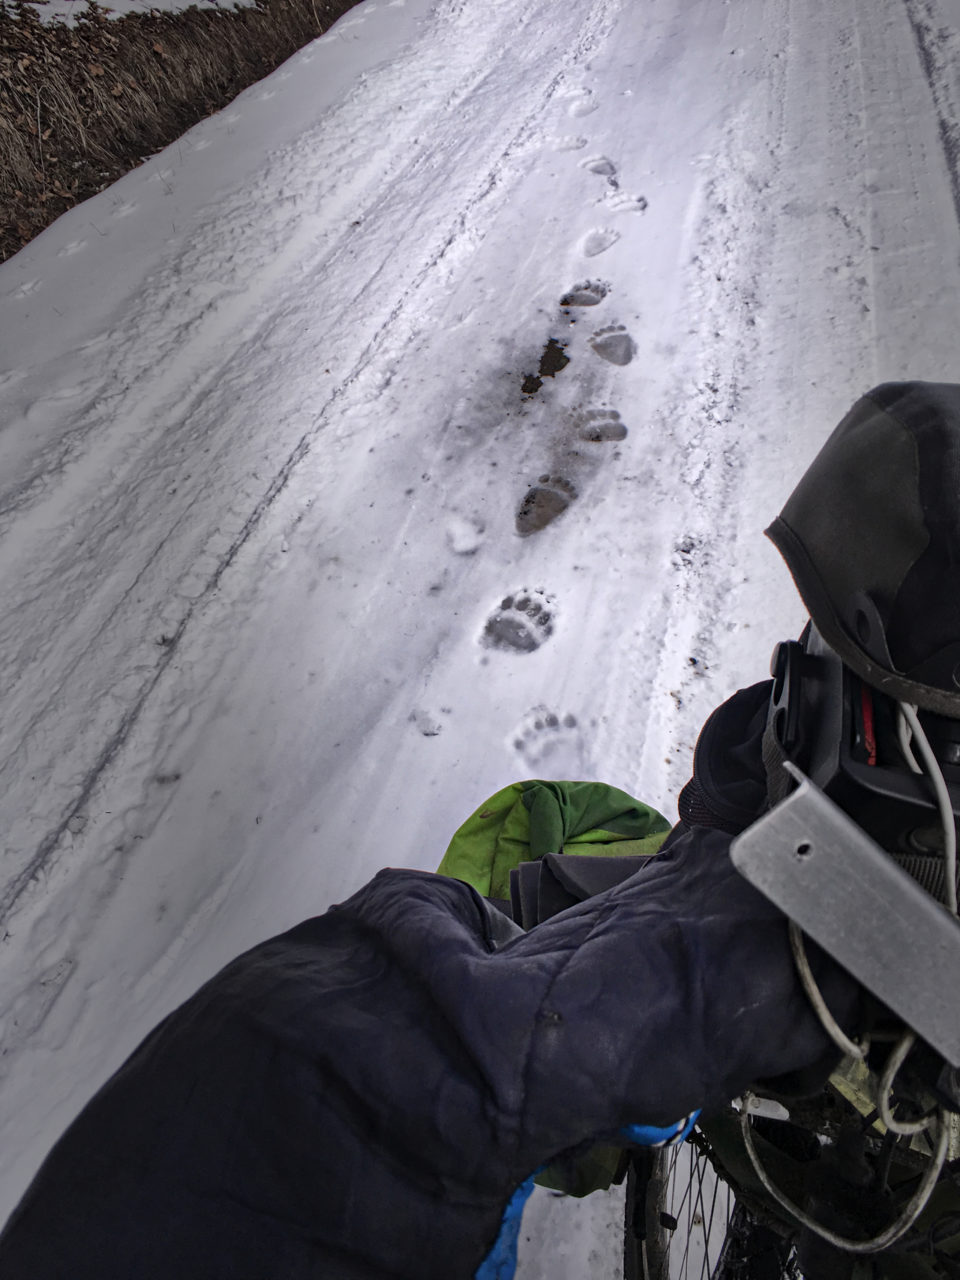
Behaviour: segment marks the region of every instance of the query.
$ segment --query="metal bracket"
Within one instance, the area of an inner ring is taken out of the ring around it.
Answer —
[[[800,783],[795,791],[732,841],[731,856],[737,870],[953,1066],[960,1066],[960,922],[915,882],[893,859],[789,761],[784,766]]]

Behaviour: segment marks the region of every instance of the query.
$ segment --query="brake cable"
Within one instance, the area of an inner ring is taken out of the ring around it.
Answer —
[[[944,873],[947,907],[954,915],[958,915],[957,880],[957,851],[956,830],[951,799],[942,770],[919,720],[916,707],[911,704],[900,702],[898,706],[898,734],[902,751],[909,766],[913,772],[922,773],[922,769],[914,757],[906,731],[908,727],[919,748],[930,781],[934,789],[944,834]]]
[[[837,1248],[852,1254],[870,1254],[887,1248],[905,1234],[924,1210],[945,1163],[950,1142],[950,1124],[945,1108],[939,1104],[933,1113],[914,1121],[898,1121],[892,1113],[891,1094],[895,1078],[917,1038],[908,1028],[899,1038],[884,1067],[878,1085],[877,1110],[887,1132],[904,1137],[928,1132],[936,1125],[937,1140],[929,1168],[899,1217],[877,1236],[865,1241],[852,1240],[832,1232],[797,1206],[774,1185],[762,1165],[753,1141],[749,1113],[756,1096],[751,1091],[743,1094],[740,1119],[742,1138],[753,1169],[767,1193],[794,1219]],[[898,741],[908,767],[915,773],[925,772],[914,756],[910,739],[915,739],[936,797],[944,834],[944,877],[948,910],[957,916],[957,844],[953,808],[943,773],[919,720],[915,705],[898,703]],[[846,1035],[828,1008],[810,966],[801,929],[794,921],[788,922],[792,954],[801,983],[825,1031],[845,1056],[863,1062],[869,1049],[869,1038],[858,1043]]]
[[[913,1224],[924,1209],[943,1168],[949,1144],[950,1126],[942,1107],[937,1110],[937,1145],[929,1167],[916,1191],[897,1220],[877,1236],[863,1241],[852,1240],[834,1233],[803,1211],[775,1186],[761,1163],[753,1141],[749,1111],[754,1095],[747,1091],[743,1096],[740,1121],[744,1144],[754,1170],[768,1194],[797,1221],[837,1248],[852,1254],[870,1254],[886,1248],[902,1237]]]

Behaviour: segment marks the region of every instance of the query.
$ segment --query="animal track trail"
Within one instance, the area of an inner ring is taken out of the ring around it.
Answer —
[[[552,635],[555,612],[553,599],[541,590],[533,590],[524,587],[504,597],[488,618],[480,639],[484,647],[526,655],[535,651]]]
[[[573,118],[582,118],[596,111],[599,104],[591,89],[583,89],[578,91],[568,107],[568,115]]]
[[[575,421],[576,436],[581,440],[596,443],[620,442],[627,437],[628,430],[617,410],[609,409],[585,410]]]
[[[605,252],[618,242],[621,237],[619,231],[610,227],[598,227],[586,233],[580,243],[580,250],[584,257],[595,257]]]
[[[563,514],[578,495],[575,486],[566,477],[543,474],[536,485],[530,487],[524,497],[517,512],[515,520],[517,532],[522,536],[528,536],[545,528]]]
[[[588,139],[579,135],[564,135],[554,138],[552,144],[553,148],[558,151],[571,151],[583,149],[588,143]]]
[[[607,296],[610,290],[610,285],[602,281],[588,280],[576,285],[561,297],[560,304],[561,308],[582,307],[589,307],[597,305]]]
[[[590,157],[581,162],[581,167],[593,174],[611,179],[615,178],[617,174],[617,168],[613,161],[603,155]]]
[[[538,769],[549,762],[555,775],[558,771],[575,776],[582,771],[585,752],[583,738],[576,716],[569,712],[561,715],[545,704],[540,704],[529,711],[518,724],[511,736],[512,747],[528,767]]]
[[[618,366],[625,366],[631,363],[636,353],[636,344],[623,325],[613,325],[598,330],[589,341],[590,348],[604,360]]]
[[[612,213],[644,213],[648,207],[648,200],[643,196],[634,196],[623,192],[617,191],[608,195],[606,199],[606,206]]]

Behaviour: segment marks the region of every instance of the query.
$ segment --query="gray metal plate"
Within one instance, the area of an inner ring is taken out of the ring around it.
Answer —
[[[955,1067],[960,1065],[960,922],[921,888],[866,833],[793,766],[788,766],[801,783],[791,795],[732,841],[731,857],[739,872]]]

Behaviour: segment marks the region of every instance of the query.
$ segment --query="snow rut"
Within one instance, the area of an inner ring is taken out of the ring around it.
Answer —
[[[960,34],[946,27],[932,0],[903,0],[914,37],[922,69],[931,93],[937,120],[940,139],[957,217],[960,223],[960,73]]]
[[[261,183],[207,212],[205,222],[149,279],[136,308],[94,353],[99,371],[79,388],[59,430],[47,429],[32,456],[0,496],[5,607],[0,626],[0,681],[9,715],[0,743],[0,784],[5,795],[5,855],[0,920],[56,858],[76,817],[175,656],[182,637],[310,449],[352,431],[342,412],[344,394],[398,359],[465,256],[472,252],[523,166],[523,154],[567,68],[584,59],[608,26],[614,0],[595,0],[586,13],[547,20],[545,5],[531,6],[524,16],[529,39],[506,38],[491,13],[478,23],[474,8],[453,2],[438,5],[424,40],[369,82],[362,81],[326,120],[273,160]],[[461,153],[464,115],[474,121],[475,151]],[[440,117],[451,124],[437,128],[437,78],[448,86]],[[415,249],[410,246],[410,207],[419,209]],[[306,394],[301,370],[312,365],[317,372]]]

